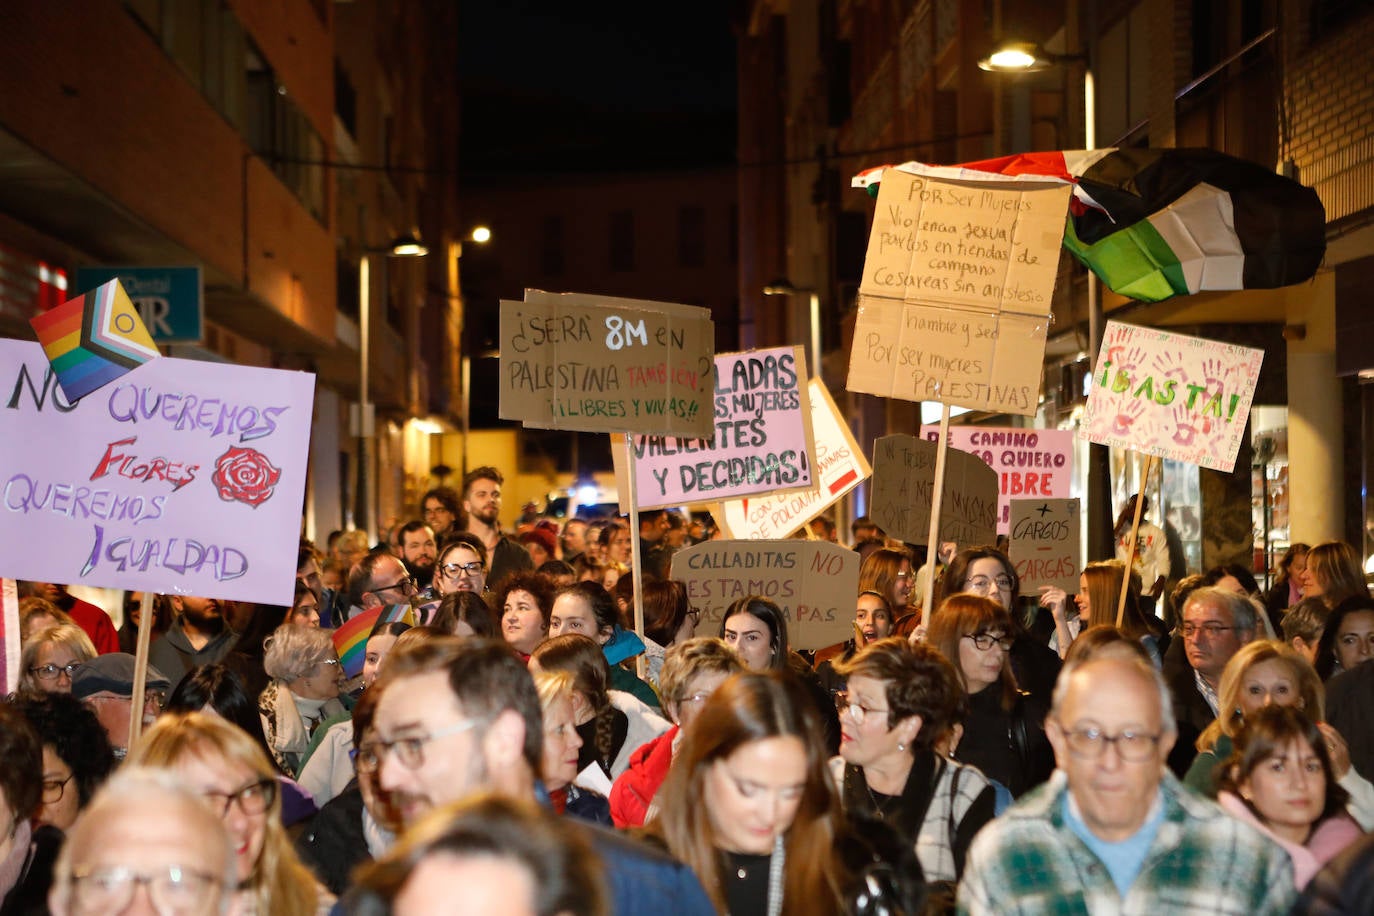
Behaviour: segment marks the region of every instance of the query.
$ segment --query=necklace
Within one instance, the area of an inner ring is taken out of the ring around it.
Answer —
[[[892,796],[884,796],[885,801],[881,802],[865,780],[865,788],[873,805],[874,810],[880,820],[885,820],[887,812],[885,806],[890,804],[897,799]]]

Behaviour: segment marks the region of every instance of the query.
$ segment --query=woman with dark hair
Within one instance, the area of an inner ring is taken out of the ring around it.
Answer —
[[[1318,645],[1315,667],[1318,674],[1324,681],[1343,671],[1351,670],[1374,656],[1374,601],[1367,596],[1354,596],[1337,604],[1328,617]]]
[[[1059,655],[1042,639],[1032,637],[1023,626],[1018,611],[1020,580],[1009,558],[1001,551],[988,545],[960,550],[950,561],[936,588],[935,605],[937,610],[952,594],[967,593],[981,595],[997,603],[1008,612],[1008,632],[1012,638],[1010,654],[1012,668],[1019,686],[1047,707],[1061,667]],[[1067,605],[1067,595],[1060,589],[1046,589],[1039,605],[1049,608],[1052,617],[1062,616]]]
[[[529,572],[519,572],[506,577],[500,585],[494,605],[500,612],[502,636],[526,661],[548,634],[553,597],[552,587],[545,577]]]
[[[429,625],[451,635],[467,638],[474,637],[488,638],[496,636],[496,624],[490,607],[478,592],[462,590],[446,594],[441,601]]]
[[[1218,801],[1228,812],[1266,834],[1289,853],[1293,866],[1295,886],[1301,891],[1322,866],[1362,835],[1360,828],[1345,812],[1347,795],[1337,782],[1322,732],[1300,708],[1273,706],[1251,713],[1235,739],[1235,751],[1222,768]]]
[[[1259,590],[1258,583],[1250,570],[1238,563],[1230,563],[1216,566],[1203,573],[1203,585],[1223,588],[1248,597],[1257,597]]]
[[[293,603],[285,619],[296,625],[317,627],[321,625],[318,597],[305,581],[298,578],[295,583]]]
[[[1265,605],[1272,622],[1277,626],[1285,611],[1298,603],[1302,597],[1300,582],[1307,565],[1307,557],[1310,547],[1304,543],[1291,543],[1278,563],[1278,573],[1264,599]]]
[[[1349,598],[1357,597],[1368,598],[1369,593],[1358,555],[1350,545],[1340,541],[1328,541],[1313,546],[1308,552],[1306,566],[1299,580],[1303,597],[1321,597],[1328,607],[1333,608]]]
[[[109,740],[96,715],[81,702],[66,694],[20,694],[10,701],[13,708],[24,715],[36,733],[42,745],[42,805],[35,817],[37,824],[47,824],[64,831],[69,830],[79,814],[114,768],[115,761]]]
[[[136,645],[142,610],[142,592],[125,590],[122,599],[123,621],[118,631],[119,651],[129,654],[136,654]],[[170,600],[158,601],[162,596],[156,596],[152,604],[154,614],[150,639],[150,644],[166,633],[171,624]]]
[[[52,882],[54,863],[63,839],[61,831],[49,825],[34,826],[33,819],[41,808],[43,795],[43,752],[40,738],[23,714],[6,703],[0,703],[0,912],[22,914],[46,913],[48,892]]]
[[[1123,560],[1094,561],[1084,567],[1080,575],[1080,590],[1075,596],[1078,626],[1083,629],[1094,626],[1115,625],[1121,590],[1126,570]],[[1142,643],[1156,667],[1160,667],[1168,639],[1157,619],[1147,616],[1140,604],[1140,579],[1132,570],[1123,611],[1121,629],[1126,636]],[[1063,657],[1076,636],[1073,621],[1056,614],[1056,634],[1050,645]]]
[[[549,619],[549,638],[571,634],[589,636],[600,646],[609,666],[610,674],[609,688],[632,694],[657,712],[661,702],[651,686],[621,665],[643,653],[645,646],[636,634],[620,625],[615,599],[609,592],[594,582],[578,582],[559,591],[554,599]]]
[[[838,752],[840,737],[839,721],[831,694],[805,659],[790,651],[785,614],[775,602],[760,596],[749,596],[735,600],[723,614],[718,636],[739,654],[747,669],[753,671],[773,670],[786,671],[798,678],[811,698],[821,726],[827,752],[831,755]]]
[[[682,748],[660,792],[661,811],[650,827],[672,854],[693,869],[719,913],[776,915],[784,913],[835,914],[858,911],[857,892],[870,894],[868,912],[916,912],[917,889],[897,882],[919,874],[919,866],[893,868],[900,848],[880,822],[865,825],[864,837],[890,854],[875,865],[873,847],[865,848],[848,829],[829,775],[812,706],[798,683],[777,671],[733,675],[712,694],[685,735]]]
[[[994,816],[995,790],[979,770],[942,757],[937,750],[960,725],[968,705],[957,671],[932,647],[895,638],[870,643],[836,669],[847,681],[847,691],[838,696],[843,736],[839,756],[830,762],[846,810],[886,821],[914,849],[927,881],[956,882],[962,873],[968,848],[978,830]]]
[[[628,767],[632,753],[647,742],[670,729],[672,725],[634,696],[611,688],[609,666],[600,647],[589,637],[572,633],[548,639],[537,647],[530,661],[532,672],[566,672],[573,677],[573,710],[576,729],[583,742],[578,761],[579,772],[596,762],[608,780],[614,780]]]
[[[1020,691],[1008,657],[1012,644],[1011,621],[1006,609],[992,599],[973,594],[956,594],[942,602],[930,624],[927,641],[952,664],[960,677],[970,702],[963,737],[951,757],[976,767],[1018,797],[1046,780],[1054,768],[1053,754],[1044,732],[1045,706],[1032,696]]]
[[[649,579],[643,586],[646,674],[648,682],[657,688],[666,650],[671,646],[693,638],[700,616],[700,611],[692,606],[686,584],[679,580],[667,579]]]
[[[263,732],[256,697],[248,692],[239,674],[224,664],[213,664],[191,669],[173,688],[164,707],[165,713],[175,713],[199,711],[211,711],[240,728],[257,742],[270,757],[271,753]]]
[[[279,605],[263,604],[255,604],[247,624],[232,649],[223,659],[223,663],[237,674],[250,694],[258,695],[266,688],[270,680],[264,669],[265,641],[287,620],[287,609]]]

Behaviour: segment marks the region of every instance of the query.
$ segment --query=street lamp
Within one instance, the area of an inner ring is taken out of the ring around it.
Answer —
[[[370,398],[370,271],[369,254],[383,254],[389,257],[422,257],[429,253],[416,231],[395,238],[388,246],[377,248],[364,248],[359,261],[359,357],[360,379],[357,431],[361,455],[358,464],[358,490],[363,496],[362,518],[359,527],[368,534],[370,540],[375,540],[373,513],[375,506],[375,481],[372,469],[375,426],[373,407]]]
[[[765,286],[762,291],[764,295],[775,295],[784,296],[809,295],[810,343],[812,373],[821,378],[821,348],[820,303],[818,291],[814,288],[794,286],[788,279],[778,279]]]

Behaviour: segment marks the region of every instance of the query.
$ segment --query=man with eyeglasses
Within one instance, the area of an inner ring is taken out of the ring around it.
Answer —
[[[1255,607],[1243,596],[1215,587],[1203,587],[1192,592],[1184,604],[1176,637],[1183,645],[1187,666],[1178,666],[1168,678],[1173,697],[1173,711],[1178,724],[1179,739],[1169,757],[1169,767],[1180,777],[1186,774],[1196,755],[1195,740],[1219,714],[1217,691],[1221,675],[1227,664],[1240,648],[1255,639],[1258,623]]]
[[[367,554],[349,571],[346,586],[349,619],[364,611],[379,607],[409,603],[412,597],[418,594],[418,587],[400,559],[388,552],[375,551]]]
[[[1177,735],[1168,689],[1160,673],[1145,661],[1117,654],[1099,654],[1062,670],[1046,729],[1059,766],[1052,778],[984,828],[973,842],[959,891],[958,907],[960,914],[1061,913],[1242,913],[1254,916],[1287,913],[1295,895],[1290,859],[1276,844],[1181,785],[1164,764]]]
[[[117,759],[122,761],[127,754],[130,718],[134,713],[132,694],[136,657],[125,653],[109,653],[82,664],[72,678],[72,695],[86,704],[96,715],[105,731]],[[144,727],[150,726],[161,712],[171,683],[158,669],[150,664],[146,671],[145,691],[141,706]]]
[[[379,692],[374,722],[375,737],[362,742],[355,761],[361,774],[374,774],[380,790],[387,793],[407,827],[435,808],[485,791],[519,799],[548,801],[538,777],[542,761],[542,706],[528,669],[505,643],[496,640],[437,637],[396,650],[388,657],[385,672],[370,690]],[[664,855],[611,832],[579,823],[574,828],[583,831],[606,865],[606,882],[614,903],[612,913],[651,916],[713,913],[713,908],[690,869]]]
[[[160,916],[194,916],[228,912],[237,881],[234,851],[223,823],[204,802],[167,772],[136,767],[119,772],[101,789],[71,831],[54,867],[54,883],[47,902],[54,916],[102,916],[118,913],[156,913]]]

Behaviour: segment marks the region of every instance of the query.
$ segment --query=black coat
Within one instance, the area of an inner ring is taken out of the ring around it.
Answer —
[[[335,896],[341,896],[351,885],[351,874],[356,867],[372,860],[363,830],[363,800],[355,778],[340,794],[330,801],[314,816],[296,842],[297,851],[303,861]]]
[[[1374,665],[1367,661],[1348,671],[1340,672],[1326,683],[1326,711],[1328,721],[1345,739],[1348,744],[1352,763],[1356,770],[1367,779],[1374,780]]]
[[[0,903],[0,916],[45,916],[49,912],[47,899],[53,878],[53,867],[64,838],[63,832],[47,824],[34,829],[30,839],[28,856],[17,882]]]

